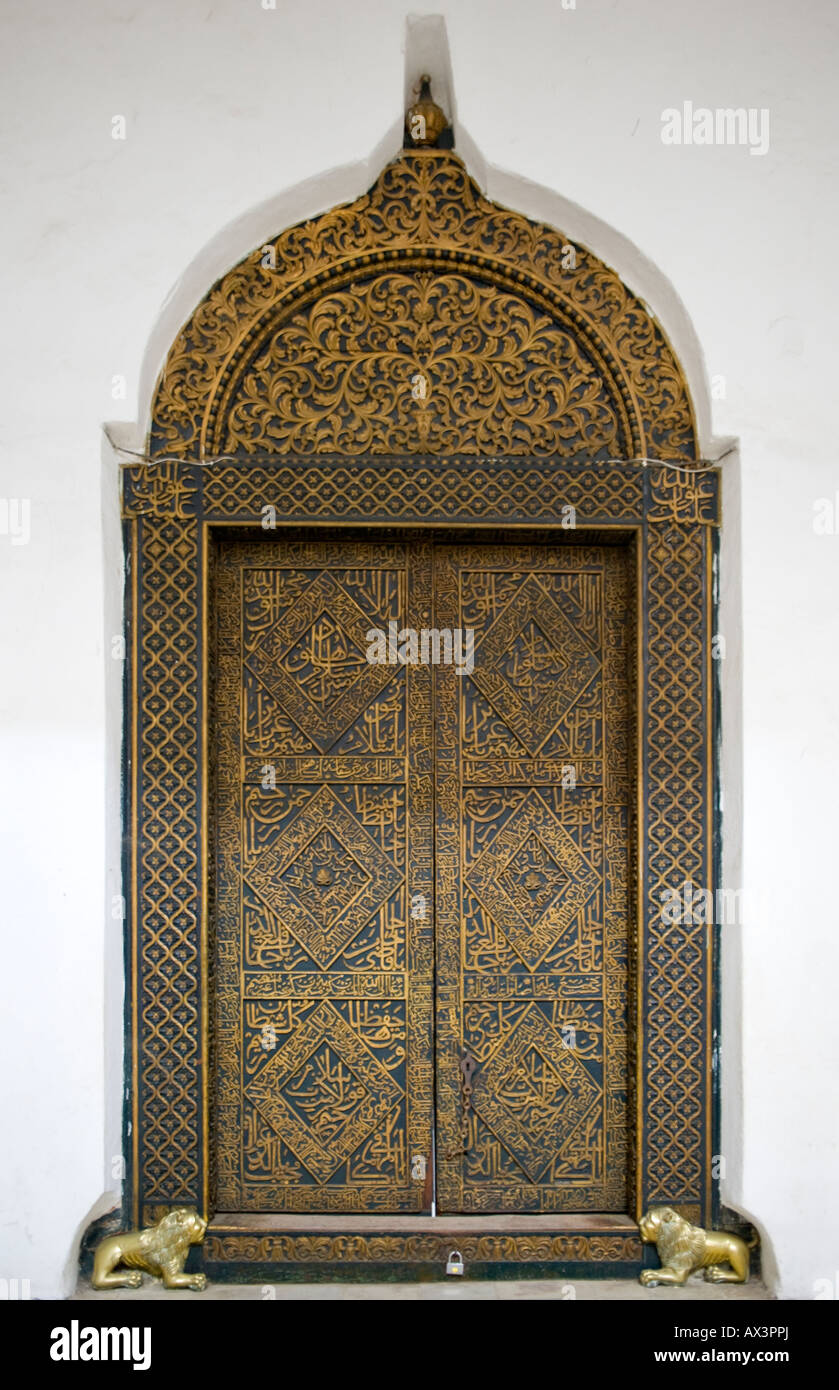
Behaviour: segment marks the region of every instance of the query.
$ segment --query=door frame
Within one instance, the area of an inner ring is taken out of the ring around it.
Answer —
[[[719,520],[719,476],[712,467],[689,473],[662,465],[524,458],[367,458],[287,457],[256,463],[245,458],[202,464],[170,458],[122,467],[123,513],[129,565],[125,841],[128,1062],[126,1215],[134,1222],[155,1220],[169,1206],[194,1202],[211,1221],[202,1256],[209,1272],[247,1277],[305,1277],[437,1272],[456,1234],[473,1273],[573,1271],[607,1275],[637,1270],[645,1257],[636,1225],[643,1208],[662,1201],[703,1225],[713,1218],[717,1196],[711,1165],[716,1148],[714,927],[704,922],[664,922],[661,897],[689,882],[713,890],[717,884],[714,757],[713,582]],[[266,508],[274,508],[283,528],[382,527],[541,532],[567,538],[570,506],[576,535],[608,534],[634,543],[638,578],[638,815],[635,1057],[635,1195],[625,1218],[457,1218],[432,1231],[426,1220],[362,1218],[263,1219],[255,1226],[215,1218],[211,1203],[208,1073],[209,1040],[208,639],[209,568],[215,536],[232,527],[266,539]]]

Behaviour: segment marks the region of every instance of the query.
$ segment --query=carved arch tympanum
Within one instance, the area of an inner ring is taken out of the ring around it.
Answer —
[[[218,281],[179,334],[165,364],[152,409],[151,452],[195,459],[224,454],[498,454],[581,458],[692,457],[696,451],[692,410],[682,372],[660,328],[641,301],[592,253],[558,233],[486,200],[451,151],[407,151],[386,168],[368,195],[287,231],[259,248]]]
[[[148,461],[123,468],[123,508],[129,564],[128,848],[131,1051],[130,1137],[132,1218],[154,1219],[161,1206],[195,1203],[213,1217],[209,1127],[209,848],[207,640],[214,537],[231,524],[261,537],[264,506],[271,502],[279,523],[345,525],[556,527],[570,502],[580,530],[607,532],[634,545],[638,580],[637,1052],[633,1112],[634,1177],[623,1227],[556,1226],[537,1234],[485,1233],[461,1239],[471,1271],[497,1271],[503,1265],[613,1273],[639,1267],[643,1253],[634,1219],[650,1201],[675,1205],[694,1221],[709,1218],[713,1198],[712,939],[704,922],[662,920],[662,893],[713,881],[713,787],[711,745],[711,580],[719,488],[716,471],[685,473],[636,461],[696,457],[693,412],[681,369],[656,320],[616,274],[583,247],[484,198],[450,150],[407,150],[388,166],[367,195],[285,232],[244,259],[213,286],[172,345],[154,396]],[[303,1270],[389,1265],[403,1273],[445,1265],[447,1236],[419,1232],[379,1237],[343,1230],[338,1220],[322,1238],[264,1229],[261,1236],[210,1226],[203,1256],[212,1270]]]

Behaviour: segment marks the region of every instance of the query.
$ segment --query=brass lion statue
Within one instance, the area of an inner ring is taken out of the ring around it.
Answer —
[[[641,1271],[640,1282],[644,1285],[683,1285],[692,1273],[704,1268],[704,1280],[715,1283],[744,1283],[749,1275],[750,1249],[757,1245],[757,1237],[748,1244],[738,1235],[722,1231],[708,1231],[692,1224],[671,1207],[655,1205],[644,1215],[639,1224],[642,1241],[656,1244],[662,1268],[653,1270],[649,1269]]]
[[[96,1249],[92,1279],[93,1287],[99,1289],[123,1287],[138,1288],[142,1283],[142,1270],[161,1278],[165,1288],[203,1290],[207,1284],[204,1273],[188,1274],[182,1270],[190,1247],[203,1241],[207,1223],[193,1208],[182,1206],[173,1209],[152,1227],[120,1233],[103,1240]],[[116,1272],[119,1265],[128,1266],[130,1271]]]

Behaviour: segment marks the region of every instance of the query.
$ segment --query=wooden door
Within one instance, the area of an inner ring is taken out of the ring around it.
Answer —
[[[627,1209],[627,1104],[628,954],[630,935],[629,850],[631,827],[629,578],[624,550],[607,546],[470,545],[442,548],[436,552],[435,613],[439,627],[474,631],[474,669],[460,675],[452,664],[436,668],[436,861],[438,1164],[438,1210],[449,1212],[621,1211]],[[471,1095],[464,1095],[463,1056],[472,1064]]]
[[[214,1108],[216,1206],[229,1211],[421,1211],[430,1209],[432,1172],[432,760],[430,668],[368,662],[369,631],[428,625],[431,602],[430,548],[424,545],[273,541],[222,546],[215,572],[216,834]]]
[[[622,1211],[627,1201],[627,1015],[630,925],[629,850],[631,836],[630,579],[621,547],[274,540],[223,544],[214,568],[215,820],[213,1123],[216,1205],[220,1211],[428,1213],[435,1194],[439,1212]],[[473,1066],[471,1094],[464,1091],[463,1058]]]

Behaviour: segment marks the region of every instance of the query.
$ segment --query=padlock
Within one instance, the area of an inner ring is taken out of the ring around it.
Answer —
[[[453,1250],[449,1255],[447,1262],[446,1269],[447,1275],[463,1276],[464,1272],[464,1264],[460,1250]]]

